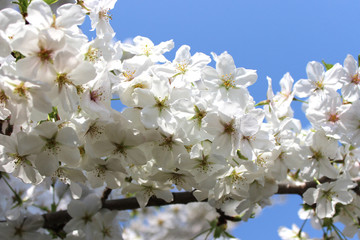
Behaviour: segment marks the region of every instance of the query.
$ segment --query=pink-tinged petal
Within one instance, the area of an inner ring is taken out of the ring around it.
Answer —
[[[56,141],[63,145],[65,145],[71,147],[77,147],[79,143],[79,140],[77,135],[74,129],[70,127],[63,127],[65,128],[61,128],[58,133],[56,139]]]
[[[53,22],[53,15],[50,7],[48,4],[41,0],[33,0],[27,9],[28,16],[26,18],[28,22],[40,29],[42,29],[49,28]]]

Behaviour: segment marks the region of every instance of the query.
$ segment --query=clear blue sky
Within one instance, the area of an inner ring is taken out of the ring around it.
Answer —
[[[272,78],[275,92],[279,89],[278,82],[286,72],[290,72],[295,81],[306,77],[305,69],[308,62],[313,60],[318,61],[324,60],[328,63],[334,63],[338,62],[342,64],[347,54],[351,54],[356,57],[360,52],[360,35],[359,31],[360,15],[360,1],[355,0],[207,0],[119,0],[112,12],[112,25],[116,33],[116,38],[121,41],[140,35],[150,38],[155,44],[171,39],[175,41],[175,49],[167,57],[172,60],[177,49],[184,44],[190,45],[192,53],[201,52],[208,54],[214,52],[219,54],[226,50],[233,56],[237,66],[258,70],[258,82],[248,89],[257,102],[266,99],[267,82],[266,75]],[[289,227],[295,222],[299,227],[302,223],[297,217],[298,206],[302,202],[298,196],[290,196],[287,204],[266,209],[259,218],[240,225],[233,234],[243,240],[254,239],[278,239],[277,228],[281,225]],[[300,104],[294,104],[295,116],[303,120],[303,115]],[[321,237],[321,232],[309,232],[312,237]]]

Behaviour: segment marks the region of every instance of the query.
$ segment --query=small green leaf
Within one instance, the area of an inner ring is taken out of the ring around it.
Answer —
[[[45,0],[43,1],[50,5],[57,2],[59,0]]]
[[[25,58],[25,57],[22,53],[17,51],[14,51],[11,53],[14,58],[16,59],[15,62],[16,62],[21,59]]]
[[[57,206],[55,203],[52,203],[51,206],[51,212],[56,212]]]
[[[217,224],[217,220],[216,219],[214,220],[209,223],[211,227],[212,228],[216,228]]]
[[[330,70],[334,65],[332,64],[328,64],[324,62],[326,61],[322,60],[323,65],[325,66],[326,70]]]
[[[244,160],[248,160],[248,158],[247,158],[243,155],[241,153],[238,149],[237,151],[237,155],[240,159]]]
[[[360,53],[358,56],[358,67],[360,67]]]
[[[223,232],[223,228],[218,226],[218,227],[215,228],[214,234],[214,238],[219,238],[220,237],[222,232]]]
[[[270,102],[270,100],[264,100],[260,102],[255,105],[255,107],[259,106],[268,105]]]
[[[226,237],[232,238],[236,238],[234,236],[229,233],[225,231],[224,233]]]

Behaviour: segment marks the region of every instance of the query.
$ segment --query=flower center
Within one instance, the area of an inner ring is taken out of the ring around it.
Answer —
[[[20,96],[21,97],[27,98],[26,94],[28,89],[29,88],[25,87],[25,83],[23,82],[20,83],[20,84],[15,87],[14,92],[16,94]]]
[[[4,90],[1,90],[0,93],[0,103],[5,104],[9,98],[5,93]]]
[[[198,126],[199,127],[201,127],[202,119],[206,116],[207,112],[204,110],[200,110],[195,104],[194,108],[195,114],[190,120],[197,120]]]
[[[168,148],[168,150],[170,150],[171,152],[173,145],[174,143],[175,145],[175,141],[173,139],[173,135],[169,136],[167,136],[163,135],[163,142],[162,142],[158,145],[161,146]]]
[[[109,10],[111,9],[105,9],[101,11],[99,11],[99,18],[104,20],[108,22],[110,20],[112,20],[112,16],[109,14]]]
[[[235,131],[235,129],[233,125],[234,125],[234,121],[233,119],[228,123],[222,123],[222,124],[224,128],[223,133],[229,134],[230,135],[234,133]]]
[[[52,56],[53,50],[44,49],[43,47],[40,47],[40,51],[37,54],[38,57],[40,58],[41,62],[51,62],[52,60]]]
[[[166,96],[163,100],[159,100],[161,99],[155,97],[156,105],[155,103],[154,107],[158,108],[159,112],[161,113],[163,109],[170,107],[166,104],[166,102],[168,98]]]
[[[143,48],[144,55],[148,57],[151,55],[151,48],[147,45],[146,44]]]
[[[96,102],[103,100],[102,99],[101,97],[103,94],[104,93],[98,90],[92,91],[90,89],[90,100]]]
[[[358,85],[360,82],[360,76],[357,74],[355,74],[352,78],[351,83]]]
[[[338,121],[339,119],[338,115],[336,113],[334,114],[330,114],[328,121],[329,121],[334,123]]]
[[[85,134],[86,135],[90,135],[91,138],[94,138],[101,134],[103,129],[100,127],[96,126],[96,123],[92,123],[94,124],[91,124]]]
[[[176,67],[176,68],[179,72],[181,74],[185,74],[187,70],[188,64],[186,63],[181,63],[183,64],[178,63]]]
[[[314,91],[321,90],[325,89],[324,88],[323,80],[315,82],[315,87],[316,87]]]
[[[57,77],[55,81],[58,85],[59,92],[61,92],[61,91],[65,84],[66,85],[71,85],[73,84],[71,80],[67,77],[67,73],[59,73],[58,72]]]
[[[233,88],[237,87],[235,85],[235,80],[234,82],[232,74],[224,74],[226,75],[222,75],[220,79],[222,82],[221,86],[226,88],[226,90],[230,90],[228,89]]]
[[[130,81],[134,79],[134,75],[136,71],[136,70],[131,71],[129,70],[127,71],[122,72],[123,75],[126,79],[126,81]]]
[[[85,60],[92,62],[95,62],[99,57],[99,49],[95,48],[94,48],[91,46],[90,45],[86,54],[85,52]]]

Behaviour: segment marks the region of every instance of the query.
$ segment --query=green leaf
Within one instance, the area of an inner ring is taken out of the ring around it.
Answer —
[[[238,149],[237,151],[237,155],[240,159],[244,160],[248,160],[248,158],[247,158],[243,155],[241,153]]]
[[[236,238],[234,236],[229,233],[225,231],[224,233],[226,237],[232,238]]]
[[[57,208],[57,205],[54,203],[52,203],[51,206],[51,212],[56,212]]]
[[[17,4],[19,7],[19,9],[22,15],[25,16],[27,15],[27,8],[31,1],[32,0],[19,0],[15,2],[11,2],[14,4]]]
[[[223,232],[223,228],[220,227],[216,227],[214,233],[214,238],[219,238],[220,237],[222,232]]]
[[[264,100],[260,102],[255,105],[255,107],[260,106],[267,105],[271,102],[268,100]]]
[[[14,51],[11,53],[14,58],[16,59],[15,62],[16,62],[21,59],[25,58],[25,57],[22,53],[17,51]]]
[[[216,228],[217,224],[217,220],[216,219],[214,220],[209,223],[211,227],[212,228]]]
[[[50,5],[57,2],[59,0],[42,0],[45,2]]]
[[[360,53],[358,56],[358,67],[360,67]]]
[[[326,70],[330,70],[334,65],[332,64],[328,64],[324,62],[326,61],[322,60],[323,65],[325,66]]]

